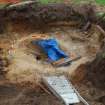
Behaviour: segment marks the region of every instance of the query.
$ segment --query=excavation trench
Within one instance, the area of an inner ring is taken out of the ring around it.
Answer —
[[[1,92],[0,104],[4,105],[8,104],[13,105],[24,105],[23,101],[24,102],[25,98],[27,98],[27,102],[25,104],[27,103],[33,105],[37,103],[38,105],[42,105],[43,102],[46,105],[52,104],[56,105],[60,104],[57,99],[56,99],[52,96],[40,91],[40,90],[36,88],[39,91],[36,91],[32,88],[39,86],[41,79],[42,76],[51,75],[60,75],[65,74],[68,78],[72,80],[72,81],[76,87],[84,97],[88,100],[91,105],[104,105],[103,98],[104,94],[105,95],[103,91],[99,90],[92,85],[92,83],[87,80],[87,64],[92,61],[96,56],[96,55],[100,50],[102,43],[102,39],[103,35],[98,31],[96,25],[92,24],[92,25],[88,32],[81,31],[79,28],[74,26],[74,19],[73,21],[69,21],[69,26],[67,21],[58,23],[51,22],[51,27],[47,27],[45,23],[40,27],[36,28],[34,24],[31,24],[32,22],[22,19],[24,20],[17,19],[16,21],[16,17],[15,15],[15,20],[11,22],[11,16],[10,18],[7,22],[6,24],[6,28],[5,32],[0,35],[1,42],[0,47],[3,48],[5,53],[2,55],[5,55],[9,62],[8,66],[6,67],[4,76],[0,82],[0,86],[4,86],[5,87],[1,87],[1,89],[0,94]],[[42,58],[41,60],[36,59],[35,52],[37,52],[37,48],[35,48],[31,45],[31,41],[34,40],[31,35],[38,35],[36,36],[43,35],[43,34],[52,37],[56,38],[59,44],[64,51],[72,56],[75,55],[80,55],[81,59],[71,63],[71,65],[65,67],[61,67],[57,68],[53,66]],[[80,20],[77,22],[76,20],[76,24],[80,24]],[[10,89],[14,89],[13,93]],[[51,100],[47,100],[47,98],[51,98]],[[11,96],[16,96],[16,99]],[[33,90],[35,93],[31,94]],[[40,95],[43,94],[44,98]],[[7,85],[4,85],[4,83],[7,83]],[[100,95],[97,93],[100,92]],[[1,99],[4,97],[4,100]],[[26,89],[23,88],[25,87]],[[101,97],[102,99],[99,98]],[[36,100],[33,99],[35,98]],[[20,104],[19,102],[20,99]],[[41,100],[42,102],[39,101]]]
[[[52,27],[51,29],[44,33],[45,34],[51,37],[55,37],[58,41],[62,49],[67,53],[72,55],[74,54],[83,56],[82,57],[82,58],[74,62],[70,65],[66,67],[60,67],[58,68],[54,67],[49,63],[43,60],[37,60],[34,54],[34,52],[37,50],[34,48],[32,48],[31,43],[32,39],[33,40],[31,36],[34,35],[38,35],[42,34],[42,31],[38,30],[33,31],[33,28],[28,27],[30,25],[25,25],[18,23],[20,24],[13,25],[9,24],[8,31],[9,32],[4,34],[8,37],[6,37],[6,40],[8,40],[8,44],[4,43],[8,46],[6,47],[5,47],[8,54],[8,58],[10,62],[9,66],[8,67],[7,66],[8,70],[5,75],[6,81],[6,83],[19,84],[26,87],[28,86],[31,87],[39,85],[41,77],[47,75],[60,75],[64,74],[69,77],[68,78],[73,80],[74,84],[77,84],[82,82],[86,76],[86,70],[85,65],[89,62],[93,60],[96,54],[99,51],[100,47],[100,43],[93,38],[98,38],[98,37],[96,32],[92,32],[93,31],[92,29],[90,33],[94,33],[89,38],[85,36],[89,36],[85,34],[83,34],[85,33],[80,31],[80,30],[73,27]],[[18,102],[19,101],[16,101],[21,99],[19,96],[19,99],[13,99],[13,104]],[[12,97],[6,102],[11,104],[11,101]],[[7,93],[3,93],[1,94],[6,94],[6,100],[8,96],[8,91]],[[29,100],[33,100],[32,96]],[[5,38],[3,38],[1,39],[5,41]],[[23,92],[21,97],[24,96],[25,93],[23,95]],[[54,103],[55,105],[56,101],[55,101],[51,103]],[[5,86],[9,88],[11,85],[8,86]],[[26,88],[25,92],[26,92],[28,91]],[[12,93],[11,92],[9,96],[11,96]],[[22,105],[23,99],[21,103],[20,101],[21,105]],[[30,91],[29,89],[29,95],[30,93],[31,95]],[[40,101],[41,96],[38,97],[40,97],[39,99]],[[16,94],[18,95],[18,91]],[[26,95],[25,98],[26,96],[28,100],[28,98]],[[54,100],[53,98],[50,99]],[[19,95],[21,92],[19,89],[20,92]],[[40,91],[39,94],[41,94]],[[34,96],[36,94],[35,92]],[[51,101],[47,102],[50,103],[50,102]],[[19,90],[14,90],[17,91]],[[46,99],[41,99],[44,100]]]
[[[35,50],[37,53],[37,48],[33,48],[31,44],[31,41],[35,39],[31,37],[34,35],[36,35],[40,36],[41,32],[42,31],[35,31],[31,33],[31,29],[27,34],[27,30],[26,33],[24,28],[19,25],[18,27],[18,25],[15,28],[14,28],[15,27],[8,26],[14,29],[11,30],[15,32],[11,32],[10,34],[12,34],[12,44],[10,45],[11,49],[9,49],[9,55],[8,55],[11,62],[11,63],[8,68],[10,69],[6,75],[7,78],[14,82],[25,82],[23,81],[37,82],[41,76],[46,75],[57,75],[61,74],[66,73],[71,75],[81,64],[85,64],[93,59],[96,53],[99,49],[100,47],[98,42],[94,41],[93,40],[92,38],[90,39],[85,37],[84,33],[79,31],[79,29],[76,29],[72,27],[52,27],[48,32],[44,33],[44,34],[57,39],[62,49],[68,54],[72,56],[73,55],[78,55],[82,56],[82,58],[74,62],[69,66],[56,68],[49,63],[45,61],[43,60],[45,59],[39,60],[37,60],[35,56]],[[20,30],[21,28],[24,32],[21,32]],[[20,29],[18,29],[18,32],[16,28],[20,28]],[[97,37],[95,36],[96,35],[90,37]]]

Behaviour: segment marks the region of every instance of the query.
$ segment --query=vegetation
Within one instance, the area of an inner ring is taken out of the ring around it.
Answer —
[[[96,3],[101,5],[105,5],[105,0],[96,0]]]
[[[44,4],[53,3],[57,3],[64,2],[64,0],[39,0],[40,2],[40,3]]]

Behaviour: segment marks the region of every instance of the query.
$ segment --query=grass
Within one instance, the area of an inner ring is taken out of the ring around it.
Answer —
[[[63,0],[39,0],[39,2],[43,4],[54,3],[60,3],[65,1]]]
[[[105,0],[96,0],[96,3],[100,5],[105,5]]]
[[[75,4],[88,3],[93,2],[94,4],[94,2],[98,4],[99,5],[105,5],[105,0],[70,0],[70,2],[73,2]],[[55,3],[62,3],[67,0],[37,0],[42,4]],[[3,8],[5,4],[0,4],[0,8]],[[26,0],[20,0],[23,1],[28,1]]]

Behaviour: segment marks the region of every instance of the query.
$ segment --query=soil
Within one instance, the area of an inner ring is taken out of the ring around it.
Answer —
[[[37,30],[33,27],[26,23],[23,24],[19,22],[15,23],[15,25],[12,21],[12,23],[8,23],[7,33],[6,31],[5,33],[0,35],[2,47],[5,49],[6,56],[8,59],[10,63],[8,67],[7,66],[7,71],[0,81],[0,105],[43,105],[41,104],[47,105],[51,104],[52,105],[62,105],[62,104],[56,97],[51,94],[49,94],[43,90],[40,86],[41,82],[41,78],[42,76],[51,75],[60,75],[65,74],[73,83],[76,88],[80,93],[88,102],[91,105],[105,105],[105,91],[97,88],[92,85],[93,84],[86,79],[85,80],[86,72],[86,67],[85,65],[89,62],[90,62],[95,58],[96,54],[100,49],[101,42],[99,37],[100,35],[93,26],[90,30],[90,31],[86,33],[82,32],[78,29],[73,27],[53,27],[49,29],[43,30]],[[41,60],[37,60],[36,57],[34,53],[37,49],[33,49],[31,45],[31,41],[33,40],[31,36],[34,35],[38,35],[43,34],[43,33],[51,37],[55,37],[58,41],[61,47],[65,52],[71,56],[75,55],[79,55],[83,57],[82,58],[74,62],[70,65],[66,67],[54,68],[51,64],[47,62],[46,62],[43,57]],[[77,105],[82,105],[82,103],[81,103]]]

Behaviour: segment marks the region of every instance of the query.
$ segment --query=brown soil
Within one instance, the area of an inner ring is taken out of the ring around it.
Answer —
[[[104,83],[105,79],[105,76],[103,75],[105,72],[105,60],[104,55],[103,57],[104,52],[99,53],[101,54],[97,54],[96,58],[93,62],[89,64],[90,73],[88,73],[88,79],[92,81],[93,85],[94,85],[98,88],[105,89],[105,81]],[[96,78],[99,77],[98,79]]]
[[[7,84],[5,85],[0,85],[0,105],[50,105],[48,104],[55,105],[61,105],[61,104],[58,100],[57,98],[52,95],[47,94],[42,90],[39,88],[34,87],[36,88],[22,87],[19,85],[11,84]]]
[[[84,78],[86,75],[85,68],[85,64],[93,60],[97,52],[99,51],[101,43],[100,42],[100,34],[96,32],[94,27],[91,29],[89,33],[85,33],[80,31],[80,30],[70,27],[53,27],[50,29],[44,30],[44,34],[46,34],[50,36],[51,37],[55,37],[58,41],[62,49],[64,49],[68,54],[73,55],[81,55],[82,57],[80,60],[73,62],[70,66],[58,68],[53,67],[52,65],[42,59],[43,60],[37,60],[34,54],[32,53],[37,50],[36,49],[32,49],[30,43],[31,40],[33,40],[31,36],[34,35],[38,35],[43,32],[40,30],[36,30],[32,27],[27,24],[15,23],[16,24],[10,23],[9,22],[7,31],[5,34],[1,34],[2,43],[8,42],[7,47],[5,47],[5,51],[8,59],[10,62],[7,73],[5,74],[5,78],[0,79],[0,105],[43,105],[41,104],[47,105],[51,104],[52,105],[62,105],[59,100],[54,97],[53,95],[45,93],[42,89],[35,87],[39,86],[41,79],[42,76],[49,75],[60,75],[65,74],[68,78],[72,80],[75,86],[83,97],[92,105],[105,105],[104,99],[105,93],[105,91],[100,90],[94,87],[93,86],[90,82],[86,80],[84,82]]]

